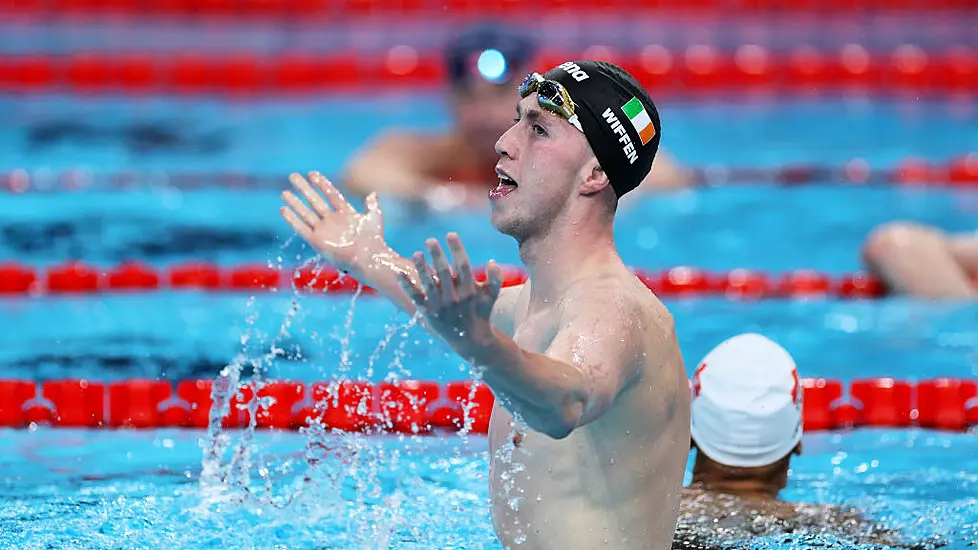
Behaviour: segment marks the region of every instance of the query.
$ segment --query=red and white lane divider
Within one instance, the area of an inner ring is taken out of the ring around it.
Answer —
[[[479,434],[487,433],[494,397],[486,385],[468,381],[446,383],[414,380],[379,384],[348,381],[305,383],[289,381],[270,381],[258,388],[259,403],[274,402],[269,406],[257,406],[256,427],[292,430],[308,425],[311,419],[317,419],[331,429],[348,432],[427,434],[435,430],[466,430]],[[95,428],[155,428],[170,427],[207,428],[214,384],[211,380],[186,380],[173,384],[168,381],[136,379],[107,383],[82,379],[37,381],[25,380],[0,380],[0,426],[16,428],[47,424],[56,427]],[[978,404],[975,379],[939,378],[914,382],[890,378],[861,379],[847,384],[837,380],[818,378],[802,379],[804,429],[811,432],[863,427],[924,428],[959,431],[978,425]],[[230,412],[222,419],[225,427],[238,428],[250,425],[248,406],[255,392],[251,385],[243,385],[231,401]]]
[[[865,159],[855,158],[840,166],[806,164],[802,163],[771,168],[716,165],[690,167],[694,177],[694,185],[700,187],[718,187],[744,185],[772,185],[788,187],[814,184],[844,186],[891,185],[905,187],[927,187],[934,186],[968,188],[978,186],[978,152],[958,155],[942,163],[918,158],[907,158],[891,167],[873,167]],[[24,168],[0,173],[0,191],[14,194],[94,190],[125,190],[154,187],[189,190],[207,188],[250,189],[283,189],[288,187],[287,178],[282,175],[254,175],[230,173],[195,173],[143,174],[134,172],[94,173],[83,170],[69,170],[57,173],[42,171],[32,173]]]
[[[38,297],[42,296],[171,291],[223,292],[267,292],[278,289],[296,289],[301,292],[347,294],[360,290],[365,294],[376,294],[374,290],[328,266],[308,266],[296,269],[286,267],[282,269],[260,265],[222,266],[208,263],[189,263],[157,268],[137,262],[127,262],[107,269],[75,261],[38,270],[20,262],[0,263],[0,297]],[[885,296],[887,291],[879,280],[867,273],[854,273],[836,276],[809,269],[801,269],[778,274],[742,269],[719,273],[709,272],[692,267],[676,267],[660,271],[635,268],[634,272],[648,287],[661,297],[719,297],[732,299],[825,298],[852,299],[873,299]],[[505,266],[503,286],[521,285],[528,276],[522,268]],[[485,268],[477,268],[475,276],[484,281]]]
[[[45,91],[67,91],[81,93],[164,94],[254,94],[319,93],[330,90],[373,89],[384,87],[441,86],[446,78],[440,52],[420,52],[409,46],[399,44],[385,53],[335,52],[320,55],[304,53],[264,56],[251,53],[208,54],[192,52],[169,55],[81,53],[58,57],[44,53],[0,56],[0,92],[33,93]],[[889,94],[944,94],[972,96],[978,93],[978,51],[966,45],[929,52],[915,44],[903,44],[888,52],[872,52],[861,44],[848,44],[835,51],[825,51],[802,45],[787,53],[773,52],[759,45],[744,44],[729,52],[706,45],[692,46],[683,51],[671,51],[660,45],[650,45],[636,51],[616,52],[608,48],[544,53],[533,66],[548,67],[582,56],[616,62],[636,77],[656,98],[687,97],[691,94],[739,91],[787,94],[834,93],[847,90]]]
[[[341,2],[325,0],[124,0],[16,0],[0,10],[29,17],[105,17],[138,19],[155,18],[206,18],[260,20],[272,17],[288,20],[306,20],[310,18],[373,16],[435,18],[475,16],[528,16],[551,12],[585,15],[597,12],[606,13],[617,10],[627,13],[670,11],[723,15],[788,13],[810,15],[814,20],[825,13],[850,13],[854,11],[879,11],[887,14],[951,12],[972,7],[967,0],[731,0],[646,0],[638,2],[626,0],[346,0]]]

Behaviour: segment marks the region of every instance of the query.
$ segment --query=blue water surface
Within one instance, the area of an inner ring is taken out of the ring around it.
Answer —
[[[485,437],[410,438],[366,437],[330,438],[329,460],[316,470],[308,467],[302,455],[307,439],[301,434],[259,433],[251,443],[261,466],[250,468],[250,479],[228,489],[224,499],[208,498],[199,491],[200,461],[199,432],[172,430],[101,432],[43,429],[36,431],[0,431],[0,546],[14,548],[76,547],[81,548],[328,548],[348,550],[367,548],[427,549],[437,548],[502,550],[494,538],[488,511],[488,455]],[[791,477],[783,497],[793,501],[853,506],[871,521],[899,530],[909,542],[939,539],[950,549],[970,548],[978,534],[978,518],[975,514],[978,466],[973,435],[901,430],[864,430],[846,434],[809,434],[804,439],[805,452],[793,460]],[[846,543],[801,539],[795,534],[735,542],[757,548],[857,548]]]
[[[0,117],[6,122],[0,129],[0,170],[19,168],[59,170],[83,168],[105,172],[126,169],[177,171],[230,171],[248,173],[279,174],[316,169],[330,176],[340,176],[346,159],[378,132],[392,126],[430,132],[450,126],[444,102],[438,94],[401,94],[361,97],[331,96],[282,100],[229,100],[225,98],[66,98],[58,96],[0,97]],[[662,124],[661,146],[687,165],[719,164],[754,167],[802,163],[837,165],[861,157],[874,166],[887,167],[911,155],[937,161],[973,150],[978,140],[978,105],[972,100],[878,99],[858,96],[801,99],[743,98],[726,101],[694,102],[679,98],[659,102]]]
[[[266,494],[261,469],[271,481],[270,498],[242,497],[244,504],[216,503],[197,492],[203,431],[78,431],[41,429],[0,432],[0,546],[15,548],[197,547],[202,548],[496,548],[488,516],[484,438],[413,440],[349,438],[328,439],[335,452],[319,474],[334,476],[312,487],[302,481],[310,469],[303,458],[309,435],[258,433],[249,466],[251,493]],[[378,380],[393,376],[447,381],[469,378],[465,365],[378,297],[296,296],[289,288],[255,295],[184,292],[66,297],[0,297],[0,371],[5,378],[45,379],[81,376],[96,379],[212,377],[239,354],[255,358],[276,347],[286,351],[264,373],[271,378],[316,381],[340,376]],[[352,152],[387,124],[403,124],[430,131],[447,126],[438,97],[319,98],[302,103],[38,98],[0,99],[0,170],[193,171],[280,174],[315,169],[337,176]],[[917,220],[954,232],[978,230],[978,194],[961,190],[911,191],[885,187],[849,188],[826,180],[800,189],[722,188],[652,194],[623,203],[615,230],[621,252],[628,264],[653,269],[685,264],[718,271],[744,267],[776,272],[810,267],[835,275],[861,269],[860,247],[874,226],[895,219]],[[160,185],[125,192],[87,191],[0,195],[0,258],[43,268],[72,258],[107,267],[132,258],[162,267],[189,260],[291,266],[313,257],[278,216],[278,191],[209,188],[190,192]],[[921,378],[976,375],[978,336],[975,305],[895,298],[873,301],[838,300],[734,302],[718,299],[669,300],[688,370],[715,344],[741,331],[761,331],[782,344],[796,357],[802,376]],[[978,117],[972,103],[849,100],[663,104],[663,145],[684,163],[776,166],[788,163],[840,164],[856,157],[885,168],[911,154],[941,162],[978,144]],[[915,539],[944,534],[954,549],[976,542],[975,482],[978,447],[972,434],[862,430],[843,434],[808,434],[784,497],[808,502],[849,503]],[[520,262],[512,240],[493,231],[485,209],[437,214],[383,199],[390,243],[404,255],[418,249],[426,237],[459,231],[474,262]],[[343,469],[352,459],[357,476],[374,490],[360,491]],[[759,540],[755,548],[794,548],[798,542]],[[162,138],[147,144],[147,128]]]

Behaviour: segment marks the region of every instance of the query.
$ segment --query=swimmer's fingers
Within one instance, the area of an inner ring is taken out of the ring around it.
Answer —
[[[333,212],[323,199],[321,195],[317,193],[305,178],[298,174],[292,174],[289,179],[292,184],[301,194],[306,200],[315,212],[321,216],[325,216]]]
[[[451,267],[445,254],[439,243],[436,239],[429,239],[425,242],[432,260],[438,279],[438,285],[441,299],[443,303],[448,304],[452,303],[456,300],[455,283]]]
[[[459,236],[453,232],[446,235],[446,240],[452,255],[457,276],[457,288],[460,298],[470,297],[475,291],[474,279],[469,258]]]
[[[493,300],[497,298],[501,290],[503,279],[503,274],[502,269],[494,260],[490,260],[486,267],[486,274],[487,278],[485,282],[480,285],[480,288],[484,289],[488,296]]]
[[[437,309],[439,302],[438,290],[433,271],[428,266],[424,253],[419,251],[413,255],[413,259],[421,285],[426,295],[427,309]]]
[[[287,206],[281,206],[280,211],[281,215],[292,228],[297,233],[305,240],[311,244],[313,241],[314,237],[312,229],[294,212]]]
[[[320,220],[320,217],[311,210],[296,196],[290,191],[287,190],[282,192],[282,198],[295,214],[300,218],[311,228],[316,226]]]
[[[420,309],[426,307],[426,296],[424,292],[415,282],[410,279],[409,275],[401,271],[399,271],[397,275],[398,281],[402,289],[413,303]]]
[[[334,187],[330,181],[317,171],[314,171],[309,173],[309,178],[322,192],[333,209],[338,212],[350,212],[355,210],[340,192]]]

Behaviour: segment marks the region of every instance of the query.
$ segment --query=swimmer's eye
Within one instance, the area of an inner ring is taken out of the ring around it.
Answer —
[[[546,131],[543,127],[538,124],[534,124],[533,129],[536,134],[540,136],[545,136],[547,135]]]

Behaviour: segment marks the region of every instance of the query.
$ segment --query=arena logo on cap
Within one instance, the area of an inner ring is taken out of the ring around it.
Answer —
[[[602,113],[602,116],[609,125],[612,131],[620,136],[618,141],[623,144],[622,150],[631,165],[638,160],[638,155],[631,138],[627,132],[625,127],[619,120],[610,107]]]
[[[558,66],[562,69],[578,82],[580,82],[589,78],[589,76],[580,66],[573,62],[565,62]]]

